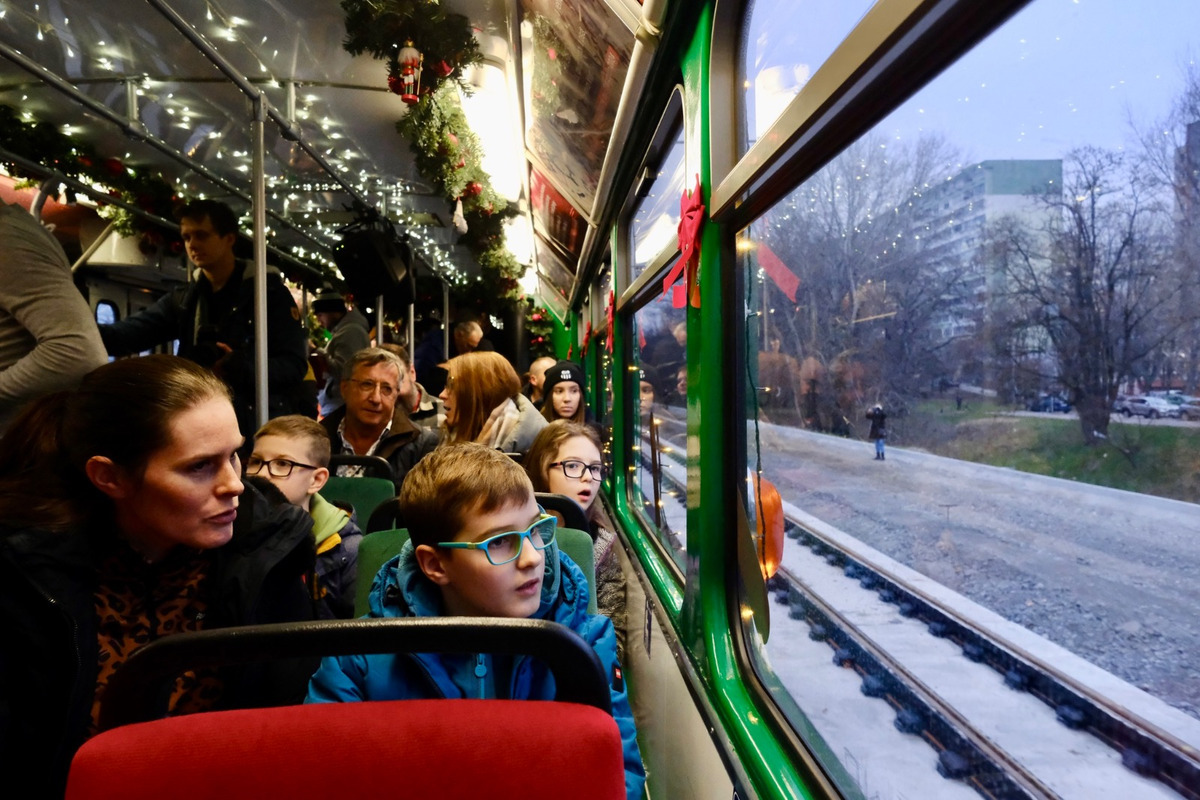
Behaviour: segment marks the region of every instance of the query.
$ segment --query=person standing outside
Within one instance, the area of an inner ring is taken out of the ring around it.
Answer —
[[[886,420],[887,415],[881,405],[877,403],[864,416],[872,422],[868,437],[874,441],[876,450],[875,460],[885,460]]]
[[[154,305],[116,324],[101,326],[99,331],[110,356],[132,355],[178,339],[179,355],[213,371],[231,390],[240,429],[247,438],[255,432],[254,263],[235,258],[234,247],[237,237],[237,218],[228,206],[215,200],[198,200],[187,204],[176,214],[188,257],[199,271],[194,281],[165,295]],[[268,418],[299,411],[302,387],[307,371],[307,339],[296,304],[276,268],[268,268],[267,282]]]
[[[325,347],[319,350],[324,360],[325,380],[319,399],[321,416],[327,416],[345,404],[340,389],[342,374],[345,365],[355,353],[370,346],[369,323],[366,317],[355,308],[348,308],[342,295],[331,292],[319,295],[313,300],[312,307],[314,315],[323,328],[331,334]]]
[[[4,278],[0,283],[0,435],[15,412],[29,400],[56,391],[72,388],[91,370],[105,363],[106,354],[88,305],[72,281],[70,264],[57,240],[27,211],[18,205],[0,204],[0,274]]]

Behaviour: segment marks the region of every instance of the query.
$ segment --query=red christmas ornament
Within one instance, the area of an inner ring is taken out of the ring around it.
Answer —
[[[464,188],[464,196],[472,197],[480,194],[483,189],[482,185],[478,182],[471,181]]]
[[[454,70],[454,68],[444,60],[440,61],[435,70],[440,77],[444,78],[449,77]]]
[[[403,85],[400,78],[395,75],[389,75],[387,82],[389,90],[396,94],[402,94],[403,90]]]
[[[613,354],[614,344],[615,312],[615,292],[610,290],[610,293],[606,309],[607,332],[606,343],[606,350],[609,354]]]
[[[104,169],[112,176],[120,176],[125,174],[125,168],[121,161],[115,158],[109,158],[104,160],[103,165]]]

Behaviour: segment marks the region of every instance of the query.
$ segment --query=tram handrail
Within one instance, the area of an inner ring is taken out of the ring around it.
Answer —
[[[161,638],[135,651],[110,680],[100,710],[100,730],[163,717],[167,698],[157,688],[186,670],[252,662],[346,654],[372,654],[398,652],[490,653],[506,655],[534,655],[549,667],[554,676],[557,701],[588,704],[612,714],[609,685],[597,654],[580,636],[561,624],[539,620],[458,617],[428,618],[366,619],[266,624],[177,634]]]

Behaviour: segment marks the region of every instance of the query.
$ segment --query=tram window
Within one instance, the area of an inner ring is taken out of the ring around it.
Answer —
[[[596,280],[590,305],[593,335],[590,346],[599,357],[600,378],[602,390],[599,399],[600,408],[593,409],[604,430],[612,431],[613,411],[615,400],[612,377],[613,355],[608,348],[609,335],[608,316],[613,307],[610,302],[615,303],[613,292],[613,270],[611,264],[606,264]],[[611,435],[606,440],[606,448],[610,445]]]
[[[630,483],[634,503],[652,524],[659,539],[682,569],[686,545],[686,500],[687,472],[686,411],[676,389],[678,372],[686,367],[686,331],[684,310],[671,308],[669,304],[651,301],[635,312],[633,317],[634,355],[631,365],[631,379],[638,388],[631,467],[635,479]]]
[[[738,233],[739,268],[744,278],[746,377],[747,465],[775,484],[796,527],[784,543],[782,567],[813,587],[830,568],[806,541],[829,534],[902,573],[934,580],[962,613],[1014,623],[1023,645],[1051,654],[1066,650],[1168,704],[1190,726],[1200,710],[1200,636],[1177,596],[1197,567],[1194,537],[1167,535],[1175,512],[1195,521],[1200,485],[1193,478],[1200,451],[1200,428],[1164,407],[1158,420],[1111,408],[1112,398],[1158,392],[1200,397],[1200,313],[1193,301],[1200,255],[1200,70],[1191,56],[1200,46],[1200,6],[1187,0],[1157,4],[1153,14],[1121,4],[1075,4],[1039,0],[1032,3],[838,155],[766,211]],[[857,713],[830,694],[842,675],[816,676],[807,653],[829,660],[828,642],[810,643],[811,613],[797,602],[774,610],[769,642],[750,649],[760,675],[800,731],[811,731],[855,773],[856,792],[888,781],[889,767],[843,722]],[[747,41],[776,44],[757,13]],[[876,426],[869,413],[878,403],[887,420]],[[959,671],[978,666],[949,653]],[[1097,320],[1138,320],[1132,328]],[[1004,735],[980,721],[981,735]],[[1136,255],[1114,245],[1138,242]],[[858,591],[858,580],[835,579]]]
[[[657,169],[651,168],[644,185],[638,187],[639,192],[644,194],[634,209],[630,224],[630,240],[632,248],[632,279],[636,279],[668,247],[675,249],[677,242],[677,230],[680,218],[680,199],[684,190],[690,188],[686,183],[684,134],[681,127],[672,145],[665,153]]]
[[[98,325],[103,325],[114,324],[118,318],[118,311],[115,305],[109,301],[99,301],[96,306],[95,311],[95,319]]]
[[[742,61],[743,113],[743,153],[761,137],[873,4],[875,0],[844,0],[838,3],[798,2],[794,0],[753,0],[744,28]],[[794,23],[803,18],[803,25]]]

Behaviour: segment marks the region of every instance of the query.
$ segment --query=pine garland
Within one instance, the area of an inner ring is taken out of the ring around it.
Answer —
[[[342,0],[346,30],[345,49],[353,55],[367,53],[388,63],[389,77],[399,78],[398,53],[407,40],[424,55],[419,101],[396,124],[397,132],[406,139],[413,154],[415,166],[424,179],[432,183],[451,205],[461,200],[468,229],[459,242],[469,248],[481,266],[481,281],[458,288],[461,301],[472,292],[481,291],[485,303],[514,302],[519,298],[519,278],[523,269],[504,245],[503,221],[517,213],[493,189],[489,175],[482,169],[483,147],[477,135],[471,130],[459,102],[460,92],[470,93],[471,87],[463,80],[463,68],[483,61],[467,17],[447,12],[431,0]],[[543,40],[554,36],[543,19]]]
[[[560,104],[558,81],[561,77],[562,66],[558,58],[562,45],[550,21],[542,16],[536,14],[533,18],[534,61],[531,85],[532,105],[535,116],[541,118],[552,117],[557,111]]]
[[[424,56],[420,85],[423,93],[433,93],[446,81],[452,81],[468,93],[471,87],[462,79],[466,66],[482,63],[482,58],[469,21],[464,15],[446,12],[439,3],[428,0],[342,0],[341,6],[345,14],[346,36],[342,45],[352,55],[371,54],[374,58],[387,61],[390,76],[399,77],[398,53],[406,41],[411,40]]]
[[[0,143],[12,153],[87,184],[99,185],[108,189],[110,195],[157,216],[170,219],[174,208],[180,201],[172,186],[160,176],[143,169],[128,166],[115,157],[100,157],[92,147],[65,134],[56,126],[47,122],[25,122],[14,107],[0,104]],[[152,233],[157,243],[174,234],[118,206],[102,205],[98,212],[112,223],[115,230],[126,236]],[[5,163],[13,176],[39,180],[44,176],[25,171],[15,164]]]

